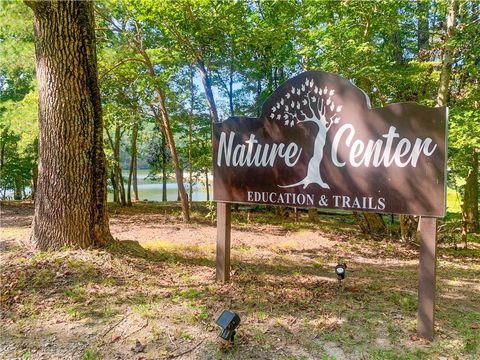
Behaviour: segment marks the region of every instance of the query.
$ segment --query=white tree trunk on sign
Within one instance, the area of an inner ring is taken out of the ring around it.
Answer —
[[[314,81],[307,78],[304,84],[297,88],[293,87],[273,106],[270,118],[284,121],[284,125],[292,127],[296,124],[307,122],[313,122],[318,129],[315,137],[313,154],[309,162],[306,176],[299,182],[278,187],[286,188],[298,186],[302,185],[304,189],[311,184],[316,184],[325,189],[330,189],[329,185],[323,180],[320,169],[321,163],[323,159],[324,148],[326,141],[327,134],[332,124],[337,124],[340,120],[338,113],[342,111],[342,106],[336,106],[332,98],[335,92],[334,89],[330,90],[326,87],[322,89],[314,85]]]

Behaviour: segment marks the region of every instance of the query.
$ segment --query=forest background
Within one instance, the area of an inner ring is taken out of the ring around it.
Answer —
[[[110,1],[96,3],[96,26],[99,73],[105,125],[105,146],[108,164],[108,185],[112,200],[123,205],[131,205],[133,200],[139,200],[137,168],[148,169],[150,178],[163,182],[162,200],[167,200],[166,182],[177,177],[180,196],[186,186],[190,196],[178,197],[191,200],[195,183],[203,183],[210,201],[211,145],[211,123],[232,116],[257,116],[264,100],[286,79],[304,70],[321,70],[339,74],[366,91],[374,108],[396,102],[414,101],[428,106],[449,105],[449,144],[448,183],[452,198],[460,197],[464,231],[478,229],[478,152],[480,140],[480,94],[479,79],[480,57],[480,31],[478,3],[472,1],[380,1],[376,2],[258,1],[233,2],[227,1],[164,2],[146,1]],[[34,39],[32,29],[32,14],[22,2],[1,2],[0,111],[1,145],[0,149],[1,195],[18,199],[35,196],[38,137]],[[167,122],[161,117],[167,112]]]

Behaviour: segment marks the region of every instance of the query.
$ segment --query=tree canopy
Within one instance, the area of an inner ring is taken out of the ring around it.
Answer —
[[[149,163],[166,177],[173,175],[182,190],[184,173],[197,174],[190,184],[201,179],[200,174],[209,173],[211,162],[208,118],[215,123],[233,115],[256,116],[264,100],[284,80],[304,70],[321,70],[336,73],[350,80],[368,93],[374,108],[396,102],[413,101],[434,107],[440,98],[450,109],[449,134],[449,186],[457,188],[463,197],[467,186],[470,203],[478,201],[478,182],[471,175],[478,167],[480,95],[479,79],[480,57],[480,29],[478,4],[474,1],[387,1],[363,2],[294,0],[270,1],[181,0],[177,1],[112,0],[96,3],[95,12],[100,84],[106,124],[105,143],[109,167],[109,185],[117,200],[126,204],[124,182],[136,171],[129,164]],[[3,55],[0,64],[0,101],[2,140],[2,189],[20,192],[35,179],[36,157],[36,90],[31,15],[22,3],[4,2],[1,6],[1,27],[0,39]],[[154,160],[147,144],[154,144],[156,156]],[[186,205],[187,197],[180,190],[182,201]],[[19,175],[22,181],[14,181]]]

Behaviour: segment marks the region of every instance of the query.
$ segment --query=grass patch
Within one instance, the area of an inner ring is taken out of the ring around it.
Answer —
[[[97,349],[91,348],[90,348],[86,350],[82,356],[81,360],[101,360],[102,358],[100,353]]]
[[[79,302],[83,302],[87,300],[87,293],[85,289],[80,285],[75,285],[75,286],[68,288],[65,289],[63,293],[68,298],[77,303]]]
[[[374,360],[419,360],[427,358],[428,352],[420,349],[405,350],[385,349],[373,349],[369,354],[369,359]]]
[[[463,351],[469,354],[479,354],[480,350],[480,312],[470,312],[461,313],[456,317],[452,319],[451,323],[453,328],[458,331],[460,335],[463,340]]]
[[[408,313],[412,313],[416,312],[417,308],[417,300],[416,296],[409,294],[397,292],[393,292],[388,296],[389,300],[399,307],[405,312]]]
[[[113,207],[113,229],[132,227],[140,229],[135,241],[116,241],[109,244],[107,250],[20,253],[1,254],[7,265],[2,267],[1,303],[8,331],[24,341],[43,340],[52,337],[51,325],[55,330],[73,325],[74,341],[95,346],[72,356],[87,359],[132,355],[130,349],[137,339],[148,346],[146,356],[163,357],[182,353],[201,343],[188,358],[250,359],[334,359],[326,355],[326,343],[330,342],[349,358],[382,359],[421,359],[442,356],[455,359],[474,358],[479,354],[479,308],[476,302],[480,266],[478,245],[472,240],[470,249],[452,250],[446,242],[439,247],[437,334],[431,345],[410,339],[416,330],[417,283],[416,278],[418,251],[415,247],[391,240],[375,241],[360,237],[351,215],[319,213],[319,223],[309,224],[306,211],[301,211],[298,223],[291,217],[284,219],[268,213],[261,206],[258,213],[241,210],[233,214],[232,282],[223,285],[215,283],[214,245],[211,224],[201,219],[202,209],[195,210],[193,224],[187,225],[189,244],[183,236],[186,226],[175,221],[178,205],[134,204],[133,209]],[[215,321],[221,310],[226,308],[237,311],[242,319],[233,349],[219,349]],[[332,265],[340,258],[348,262],[347,277],[341,288],[336,283]],[[445,219],[453,232],[459,219],[456,213]],[[92,334],[102,334],[111,328],[101,341],[92,343]],[[162,229],[163,223],[172,234],[169,240]],[[141,234],[143,227],[148,229],[148,238]],[[32,356],[23,349],[17,355]],[[33,356],[41,356],[43,347]]]

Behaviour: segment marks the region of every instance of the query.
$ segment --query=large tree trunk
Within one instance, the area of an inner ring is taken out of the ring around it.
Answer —
[[[132,207],[131,194],[132,181],[134,170],[135,165],[136,151],[137,153],[136,147],[138,132],[138,123],[134,123],[132,130],[131,149],[131,157],[129,173],[128,181],[127,186],[127,205]]]
[[[438,91],[437,96],[437,106],[444,106],[448,103],[449,89],[449,84],[451,75],[453,60],[453,55],[454,51],[453,44],[449,41],[453,36],[456,25],[456,15],[458,7],[458,0],[448,0],[447,26],[443,54],[442,69],[440,77],[440,82]]]
[[[478,154],[477,149],[472,149],[469,161],[469,171],[466,180],[464,198],[462,209],[464,214],[464,218],[466,223],[466,227],[469,232],[474,232],[478,231],[479,227],[479,221],[478,204],[479,200],[478,185]]]
[[[105,155],[103,151],[103,126],[99,88],[97,82],[96,49],[94,27],[94,2],[41,2],[31,1],[26,4],[33,9],[37,60],[36,72],[38,84],[39,106],[39,168],[35,209],[31,239],[39,250],[59,249],[64,246],[84,248],[103,245],[112,238],[109,228],[106,204],[106,176]]]

